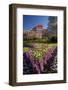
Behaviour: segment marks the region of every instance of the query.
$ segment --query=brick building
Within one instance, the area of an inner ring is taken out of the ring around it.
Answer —
[[[32,28],[32,30],[26,31],[25,30],[24,35],[25,40],[27,37],[27,39],[38,38],[42,38],[43,34],[44,27],[42,27],[44,26],[40,24]]]

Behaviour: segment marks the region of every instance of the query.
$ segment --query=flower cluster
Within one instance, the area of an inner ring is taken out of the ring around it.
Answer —
[[[24,59],[23,59],[25,63],[27,64],[26,66],[28,67],[25,69],[25,66],[23,70],[25,72],[24,74],[33,74],[34,72],[36,74],[38,73],[38,74],[41,74],[41,73],[51,73],[51,72],[57,72],[57,58],[56,57],[57,57],[57,47],[51,47],[51,48],[47,48],[46,46],[45,48],[41,48],[41,49],[35,48],[35,49],[34,48],[31,48],[28,50],[28,52],[26,52],[23,54]],[[56,66],[54,67],[54,66]],[[54,65],[55,64],[55,65]],[[28,72],[27,72],[28,71]]]

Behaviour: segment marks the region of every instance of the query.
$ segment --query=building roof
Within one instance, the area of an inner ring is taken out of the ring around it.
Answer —
[[[44,26],[41,24],[36,25],[34,28],[31,28],[37,30],[44,29]]]

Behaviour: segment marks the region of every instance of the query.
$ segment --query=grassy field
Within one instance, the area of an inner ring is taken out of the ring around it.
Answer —
[[[49,44],[44,44],[42,43],[38,44],[38,43],[34,45],[33,43],[34,47],[32,48],[28,47],[24,47],[23,50],[24,53],[29,52],[31,49],[32,51],[33,56],[34,56],[38,59],[42,58],[45,52],[46,53],[47,53],[49,49],[53,49],[58,46],[57,45],[56,43],[54,44],[55,43],[51,44],[53,43]]]
[[[41,50],[44,49],[42,50],[46,49],[53,48],[57,46],[57,43],[50,43],[48,44],[40,43],[38,44],[37,42],[36,47],[32,48],[37,50]],[[23,50],[23,52],[28,52],[30,49],[30,47],[24,47]],[[31,46],[31,43],[30,44]],[[34,44],[33,43],[33,45],[34,45]]]

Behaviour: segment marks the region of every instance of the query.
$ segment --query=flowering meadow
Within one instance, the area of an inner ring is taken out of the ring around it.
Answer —
[[[35,44],[31,44],[31,47],[27,46],[29,47],[23,47],[23,73],[24,75],[35,74],[44,74],[53,73],[57,73],[57,44],[54,43],[54,44],[49,43],[49,44],[40,43],[42,44],[38,43],[33,43]]]

